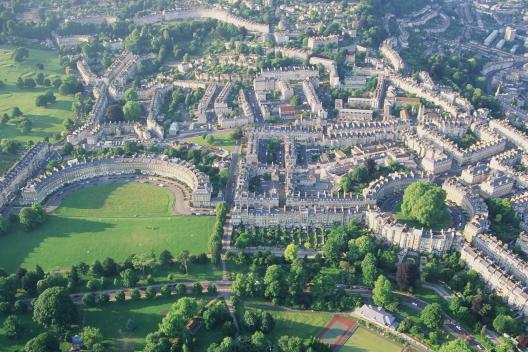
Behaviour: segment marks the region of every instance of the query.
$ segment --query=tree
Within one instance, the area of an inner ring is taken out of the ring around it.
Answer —
[[[296,244],[290,243],[286,248],[284,251],[284,257],[287,261],[292,262],[293,262],[297,259],[298,247]]]
[[[107,108],[106,115],[107,120],[113,122],[119,122],[124,120],[124,114],[121,105],[117,104],[112,104]]]
[[[118,273],[119,269],[117,264],[112,258],[106,257],[102,264],[103,274],[103,275],[107,277],[111,277],[116,275]]]
[[[171,296],[172,292],[172,291],[171,287],[167,285],[163,285],[160,289],[160,293],[163,298],[167,298]]]
[[[66,155],[68,155],[72,153],[73,149],[73,145],[69,142],[65,142],[63,146],[63,153]]]
[[[43,291],[41,295],[35,300],[33,311],[33,319],[40,324],[46,327],[59,326],[64,326],[75,322],[77,318],[77,310],[66,289],[62,287],[52,287]]]
[[[118,302],[124,302],[126,298],[125,293],[122,289],[115,294],[115,301]]]
[[[17,124],[17,128],[22,134],[26,134],[30,132],[32,128],[32,123],[30,119],[28,118],[22,118],[24,119],[20,119]]]
[[[430,329],[436,330],[442,326],[443,317],[440,305],[436,303],[432,303],[427,305],[420,313],[420,318],[426,327]]]
[[[11,115],[12,118],[16,118],[22,116],[23,116],[23,112],[19,109],[20,108],[16,106],[12,108]]]
[[[264,283],[266,288],[264,293],[266,297],[270,298],[275,303],[283,301],[286,296],[287,290],[288,285],[286,281],[286,274],[283,268],[279,265],[272,265],[267,268],[264,278]]]
[[[96,302],[95,297],[93,294],[89,293],[85,293],[82,299],[83,304],[88,307],[92,307],[96,305]]]
[[[403,214],[418,222],[423,226],[432,227],[444,224],[450,218],[445,204],[446,192],[440,187],[431,182],[422,181],[418,181],[407,187],[404,193],[403,202],[401,208]]]
[[[59,93],[62,95],[73,95],[79,92],[82,92],[83,88],[83,87],[82,83],[78,82],[76,78],[73,76],[69,76],[63,81],[62,82],[59,87]]]
[[[372,287],[373,286],[377,276],[378,271],[376,265],[376,260],[375,256],[371,253],[367,253],[367,254],[364,258],[361,264],[363,280],[364,284],[370,287]]]
[[[299,96],[295,95],[290,99],[290,105],[294,106],[295,107],[299,106],[301,104],[301,100]]]
[[[95,345],[103,342],[103,336],[99,328],[95,327],[87,326],[85,326],[82,331],[80,335],[83,343],[85,347],[89,350]]]
[[[129,268],[122,271],[120,275],[124,286],[129,288],[135,286],[138,280],[136,273],[133,269]]]
[[[418,278],[418,271],[416,265],[412,261],[404,260],[398,267],[396,273],[396,280],[398,284],[401,291],[406,291],[414,287],[415,283]]]
[[[43,107],[48,106],[46,105],[55,103],[56,99],[55,95],[54,94],[52,90],[48,91],[44,94],[40,95],[36,97],[36,103],[35,101],[36,106]]]
[[[183,297],[178,300],[172,307],[172,308],[159,325],[159,330],[165,334],[169,337],[173,337],[178,336],[182,334],[186,323],[190,319],[198,312],[199,308],[198,302],[193,298],[187,297]]]
[[[126,90],[124,94],[125,101],[138,101],[139,98],[137,92],[132,88],[130,88]]]
[[[160,253],[159,260],[160,265],[165,266],[169,266],[173,263],[173,259],[174,259],[170,251],[166,250],[164,250]]]
[[[27,342],[24,348],[24,352],[59,352],[59,341],[53,333],[49,332],[45,332],[38,335]]]
[[[203,291],[203,287],[202,286],[199,282],[194,282],[191,289],[191,294],[197,296],[201,295]]]
[[[375,282],[374,287],[372,291],[373,295],[372,296],[373,302],[377,305],[391,310],[396,307],[394,307],[395,300],[394,296],[392,292],[392,286],[390,281],[383,275],[379,275]]]
[[[183,269],[184,267],[185,274],[188,274],[188,262],[190,255],[189,251],[188,250],[184,250],[178,255],[177,259],[182,265]]]
[[[146,299],[151,299],[155,298],[157,293],[155,289],[151,286],[150,286],[146,289],[145,294]]]
[[[29,51],[27,48],[21,47],[19,47],[15,49],[13,53],[13,58],[15,62],[22,62],[25,58],[29,57]]]
[[[240,128],[235,129],[231,134],[231,139],[237,141],[239,141],[243,136],[243,132],[241,128]]]
[[[219,326],[230,319],[230,314],[227,306],[224,301],[217,301],[217,302],[208,306],[206,311],[203,313],[203,317],[206,329],[210,330],[215,328]]]
[[[141,294],[139,290],[138,289],[134,289],[131,291],[130,298],[133,301],[139,301],[141,298]]]
[[[140,118],[143,114],[143,106],[140,102],[136,101],[127,101],[124,106],[123,108],[124,116],[125,120],[130,121],[134,121]]]
[[[40,225],[46,221],[47,215],[44,209],[38,204],[34,204],[30,207],[26,207],[21,209],[19,213],[19,222],[28,230],[32,230]]]
[[[472,350],[468,342],[464,340],[458,339],[457,340],[453,340],[448,342],[444,344],[440,347],[439,352],[472,352]]]
[[[23,331],[23,327],[19,318],[13,315],[9,315],[5,320],[3,324],[4,333],[7,337],[11,338],[15,338],[19,337],[22,333]]]
[[[516,336],[520,332],[519,328],[522,324],[514,319],[510,316],[505,314],[498,314],[493,321],[493,327],[497,333],[501,334],[506,333]]]

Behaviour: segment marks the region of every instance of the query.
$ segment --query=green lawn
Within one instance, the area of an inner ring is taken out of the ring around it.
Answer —
[[[154,185],[131,182],[133,183],[113,183],[84,188],[67,197],[60,207],[55,212],[55,214],[64,217],[90,217],[107,218],[130,217],[137,218],[167,216],[171,216],[173,213],[172,207],[174,202],[174,197],[172,193],[165,189]]]
[[[275,319],[276,325],[274,329],[270,334],[270,338],[275,341],[283,335],[305,338],[318,335],[326,326],[331,320],[334,314],[329,312],[320,312],[293,310],[281,310],[267,302],[255,301],[251,305],[256,306],[260,309],[266,308],[267,311],[270,311]],[[375,352],[379,351],[388,352],[398,352],[402,350],[402,346],[382,336],[363,327],[359,327],[349,340],[340,350],[346,352]]]
[[[404,348],[400,345],[392,341],[387,339],[382,336],[367,329],[363,327],[359,327],[340,350],[340,351],[345,352],[375,352],[379,351],[388,352],[400,352]]]
[[[132,254],[144,254],[153,251],[157,254],[166,249],[176,255],[185,249],[197,254],[207,251],[207,243],[214,221],[214,217],[196,216],[179,216],[169,215],[173,200],[173,196],[168,190],[147,184],[128,183],[127,184],[100,185],[87,188],[69,196],[61,207],[52,214],[44,225],[30,233],[20,229],[0,239],[0,267],[12,271],[21,266],[32,268],[39,263],[45,270],[58,270],[67,268],[80,262],[93,263],[94,260],[109,257],[122,261]]]
[[[334,313],[324,312],[318,312],[295,310],[282,310],[268,302],[256,301],[258,302],[251,302],[259,309],[266,308],[265,310],[270,312],[274,317],[276,325],[270,335],[271,340],[277,341],[280,337],[285,335],[290,336],[295,336],[303,338],[307,338],[313,336],[317,336],[332,318]]]
[[[159,299],[152,301],[144,300],[136,302],[129,301],[117,304],[113,303],[103,307],[89,308],[84,309],[82,315],[82,326],[95,326],[100,328],[106,343],[110,345],[113,350],[124,351],[134,351],[141,347],[145,342],[146,334],[156,331],[159,324],[163,318],[162,314],[166,313],[176,301],[176,297],[168,299]],[[126,324],[129,319],[133,319],[136,324],[136,328],[133,332],[126,331]]]
[[[16,63],[12,57],[14,46],[0,45],[0,78],[6,86],[0,90],[0,114],[9,113],[13,107],[18,106],[21,110],[32,122],[32,130],[26,135],[22,135],[16,127],[16,123],[10,122],[5,125],[0,125],[0,138],[9,138],[21,141],[35,140],[41,140],[46,136],[50,137],[64,130],[63,121],[68,117],[74,117],[71,107],[72,101],[72,96],[63,96],[55,92],[57,99],[55,103],[47,107],[36,107],[35,102],[36,97],[51,88],[38,86],[33,89],[19,89],[16,85],[17,77],[30,78],[35,78],[40,71],[52,81],[56,78],[65,78],[64,69],[60,65],[57,51],[28,48],[30,56],[22,62]],[[39,70],[35,64],[43,64],[45,69]]]
[[[199,145],[207,146],[220,147],[230,152],[234,149],[235,141],[231,137],[231,132],[223,132],[225,133],[210,134],[214,136],[214,140],[213,143],[208,143],[207,138],[203,138],[203,136],[198,136],[187,138],[186,137],[185,141]]]

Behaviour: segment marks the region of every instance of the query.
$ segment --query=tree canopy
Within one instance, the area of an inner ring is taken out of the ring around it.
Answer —
[[[404,193],[401,209],[403,214],[422,225],[431,228],[445,224],[450,217],[445,204],[446,192],[440,187],[431,182],[423,181],[418,181],[407,187]]]
[[[62,287],[52,287],[43,291],[41,295],[35,300],[34,306],[33,319],[40,324],[46,327],[67,325],[73,323],[77,317],[77,310],[66,289]]]

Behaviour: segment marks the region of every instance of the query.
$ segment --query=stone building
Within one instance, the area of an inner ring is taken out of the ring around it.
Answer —
[[[80,162],[53,173],[42,175],[26,185],[22,192],[22,204],[42,203],[50,195],[66,185],[99,177],[112,175],[135,174],[139,173],[149,175],[154,175],[173,179],[184,184],[192,191],[192,205],[198,207],[211,206],[211,198],[212,188],[208,176],[202,173],[191,164],[185,161],[178,159],[161,158],[147,155],[142,156],[113,158]]]
[[[36,172],[42,167],[50,151],[50,145],[46,142],[42,142],[36,144],[27,150],[24,154],[6,173],[3,178],[0,179],[0,211],[11,202],[14,200],[19,190],[27,181]]]

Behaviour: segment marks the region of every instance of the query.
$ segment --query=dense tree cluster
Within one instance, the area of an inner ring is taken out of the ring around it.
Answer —
[[[416,221],[422,225],[431,228],[440,225],[442,225],[449,221],[449,214],[445,203],[446,193],[442,188],[430,182],[420,181],[412,184],[405,189],[401,210],[404,215]]]
[[[43,94],[37,96],[35,102],[36,106],[40,107],[44,107],[50,104],[51,104],[55,103],[56,99],[55,95],[54,95],[53,91],[50,90]]]
[[[36,228],[45,222],[47,218],[47,214],[40,204],[34,204],[30,207],[26,207],[21,209],[19,214],[19,218],[20,224],[24,226],[28,230],[32,230]]]
[[[431,75],[434,81],[451,86],[454,89],[458,91],[466,98],[477,108],[487,108],[491,110],[494,115],[501,115],[501,110],[497,101],[494,97],[487,95],[487,82],[485,77],[481,75],[481,72],[484,62],[476,57],[462,57],[455,54],[448,55],[440,54],[436,54],[429,57],[425,66]]]
[[[516,239],[520,233],[520,221],[515,212],[509,199],[505,198],[495,198],[486,200],[489,212],[489,218],[491,222],[491,230],[499,239],[507,243]]]
[[[222,240],[224,233],[224,226],[226,218],[227,212],[227,206],[225,202],[219,202],[216,207],[216,219],[209,241],[209,251],[211,255],[211,261],[214,265],[218,265],[221,259],[222,245]]]

